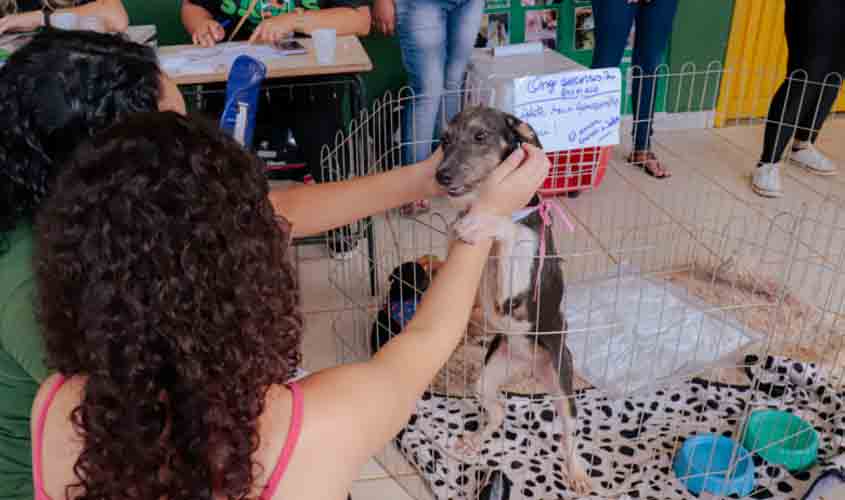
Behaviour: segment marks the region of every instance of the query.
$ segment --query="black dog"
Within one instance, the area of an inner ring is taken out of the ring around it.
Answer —
[[[427,289],[430,283],[429,273],[418,262],[406,262],[393,270],[388,281],[389,285],[388,297],[384,308],[380,310],[371,329],[371,353],[374,354],[391,339],[400,333],[412,316],[422,297],[423,292]]]
[[[495,241],[487,264],[477,300],[485,316],[484,330],[493,336],[477,388],[489,422],[480,432],[466,436],[458,442],[457,450],[465,455],[478,453],[484,442],[504,423],[504,409],[498,398],[498,389],[511,381],[529,376],[536,376],[551,396],[564,425],[560,449],[567,463],[568,479],[573,492],[584,494],[590,490],[588,477],[576,454],[575,438],[576,410],[573,395],[574,372],[572,356],[565,343],[567,326],[560,308],[564,293],[564,281],[560,258],[556,252],[550,228],[545,226],[536,208],[540,201],[537,195],[526,210],[511,217],[477,216],[467,215],[467,210],[476,199],[475,189],[504,159],[525,142],[541,147],[536,134],[530,126],[511,115],[486,107],[472,107],[458,114],[448,126],[441,140],[444,156],[436,174],[438,183],[445,189],[452,202],[464,211],[453,226],[453,237],[472,243],[482,238],[493,237]],[[540,239],[545,238],[546,246],[542,271],[539,265]],[[535,286],[540,288],[535,299]]]

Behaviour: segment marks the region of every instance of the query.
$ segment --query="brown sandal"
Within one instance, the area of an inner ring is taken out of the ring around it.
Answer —
[[[652,151],[634,151],[627,158],[628,163],[643,170],[647,174],[652,177],[659,179],[663,179],[671,177],[671,172],[664,168]]]

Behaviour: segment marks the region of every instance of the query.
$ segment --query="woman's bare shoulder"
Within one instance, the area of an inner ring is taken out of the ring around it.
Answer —
[[[74,484],[78,480],[73,470],[83,446],[83,441],[76,431],[72,422],[72,414],[82,399],[87,377],[73,377],[65,379],[55,374],[47,378],[40,387],[33,404],[30,422],[33,441],[33,453],[40,453],[42,465],[42,480],[47,494],[53,498],[63,498],[68,484]],[[48,400],[54,389],[63,379],[63,383],[58,388],[48,406]],[[39,426],[43,411],[45,415],[43,431]]]
[[[337,392],[339,388],[330,377],[325,377],[325,373],[317,373],[296,382],[302,395],[301,425],[291,457],[274,498],[345,498],[351,484],[358,477],[361,467],[368,457],[356,445],[356,435],[362,430],[349,425],[349,415],[355,413],[355,406],[363,403],[349,404],[348,398],[340,397]],[[286,386],[277,386],[268,391],[265,413],[261,419],[268,418],[269,427],[262,427],[261,433],[262,441],[266,440],[270,453],[264,455],[262,462],[272,468],[285,442],[290,438],[293,398],[291,391]],[[263,442],[259,449],[266,447]]]
[[[38,417],[51,394],[58,384],[61,383],[61,385],[53,396],[48,412],[48,416],[52,416],[54,407],[63,408],[69,403],[73,403],[71,410],[79,404],[88,377],[78,376],[67,378],[59,374],[55,373],[44,380],[40,386],[33,403],[31,414],[31,425],[36,426]]]

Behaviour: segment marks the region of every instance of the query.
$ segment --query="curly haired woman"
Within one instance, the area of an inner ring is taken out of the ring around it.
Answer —
[[[121,32],[126,31],[128,24],[128,16],[121,0],[0,0],[0,34],[9,31],[28,31],[50,25],[51,14],[62,12],[71,12],[80,16],[94,16],[102,18],[106,30],[110,32]]]
[[[160,73],[154,50],[113,36],[87,32],[47,30],[12,55],[0,72],[0,403],[0,499],[32,499],[30,455],[29,413],[39,384],[47,377],[38,325],[33,314],[34,280],[31,264],[33,248],[31,222],[49,192],[53,178],[71,151],[83,140],[131,113],[161,109],[184,110],[184,103],[176,87]]]
[[[407,421],[415,401],[461,339],[491,242],[456,243],[407,329],[366,362],[327,369],[297,382],[287,383],[300,358],[299,347],[302,326],[293,271],[288,259],[289,241],[299,222],[276,216],[258,161],[220,133],[172,113],[135,115],[83,147],[58,180],[56,192],[40,215],[38,278],[49,363],[60,372],[43,383],[33,409],[35,479],[40,499],[183,499],[250,498],[343,499],[365,460],[384,446]],[[527,146],[509,157],[482,187],[473,212],[503,216],[526,204],[547,174],[548,162],[540,150]],[[308,228],[349,222],[341,213],[330,209]],[[334,185],[363,198],[368,182],[385,183],[378,176],[362,183]],[[283,214],[300,201],[275,196],[275,207]]]

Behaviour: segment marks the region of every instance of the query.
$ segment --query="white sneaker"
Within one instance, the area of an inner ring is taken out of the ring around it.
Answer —
[[[783,196],[779,171],[781,163],[770,163],[757,166],[753,175],[752,182],[752,188],[757,194],[766,197],[775,198]]]
[[[828,158],[812,145],[808,145],[800,150],[792,150],[790,156],[790,161],[796,165],[802,167],[815,174],[825,176],[835,175],[837,172],[837,166]]]

